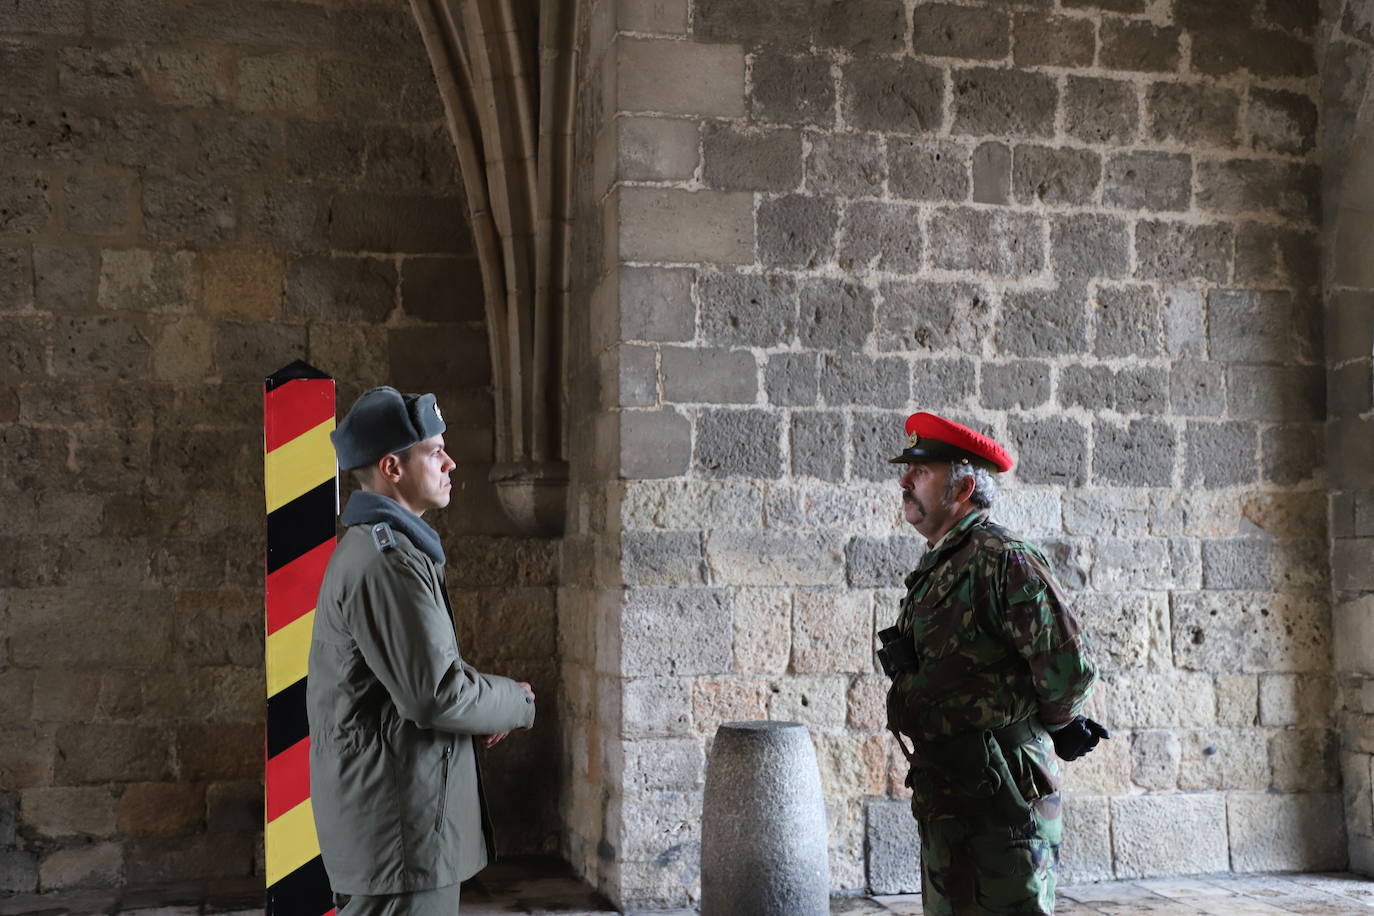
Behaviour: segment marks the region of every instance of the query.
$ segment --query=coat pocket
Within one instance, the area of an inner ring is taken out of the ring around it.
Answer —
[[[434,828],[436,833],[441,832],[445,818],[446,812],[450,771],[454,748],[453,742],[451,740],[443,752],[441,762],[441,773],[440,790]]]

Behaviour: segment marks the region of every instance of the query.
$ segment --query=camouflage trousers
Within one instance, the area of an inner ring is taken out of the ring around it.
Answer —
[[[1050,916],[1054,910],[1056,876],[1062,828],[1060,797],[1056,794],[1034,801],[1029,822],[1013,827],[985,818],[938,817],[918,819],[921,841],[922,895],[924,916]]]

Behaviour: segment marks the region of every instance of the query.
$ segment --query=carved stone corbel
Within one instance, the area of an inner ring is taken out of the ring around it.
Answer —
[[[482,278],[495,401],[495,463],[490,474],[507,515],[527,533],[552,534],[562,532],[568,472],[565,456],[564,393],[567,306],[570,286],[570,238],[578,1],[574,0],[410,0],[439,88],[463,180]]]

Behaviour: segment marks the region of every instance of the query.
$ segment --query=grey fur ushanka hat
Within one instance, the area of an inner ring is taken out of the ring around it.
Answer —
[[[423,440],[445,432],[446,426],[433,394],[404,394],[388,385],[367,390],[359,397],[330,436],[340,469],[350,470],[372,464],[384,456],[401,451]]]

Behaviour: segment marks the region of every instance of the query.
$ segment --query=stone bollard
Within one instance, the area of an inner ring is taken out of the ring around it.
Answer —
[[[700,916],[829,916],[828,834],[825,810],[814,749],[806,727],[796,722],[755,721],[724,723],[717,731],[707,768],[703,802]]]

